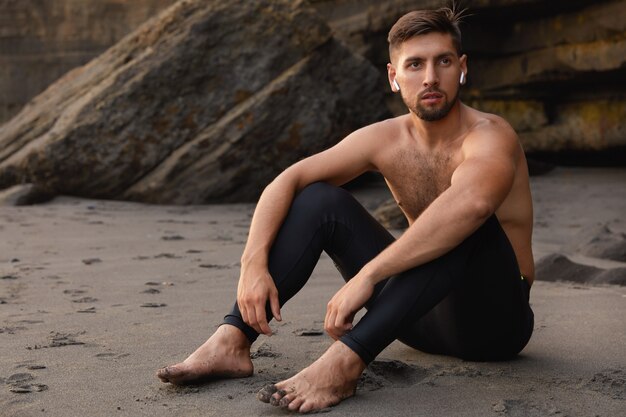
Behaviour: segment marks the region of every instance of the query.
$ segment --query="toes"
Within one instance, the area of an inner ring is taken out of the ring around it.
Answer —
[[[309,402],[305,402],[299,407],[298,411],[301,413],[308,413],[314,410],[314,405]]]
[[[300,398],[296,398],[291,400],[287,407],[290,411],[299,411],[300,408],[304,401],[304,400]]]
[[[278,406],[281,399],[287,394],[285,390],[279,389],[281,390],[276,391],[270,398],[270,404],[274,406]]]
[[[257,395],[257,399],[265,403],[269,403],[272,397],[272,394],[276,393],[278,390],[274,384],[268,384],[258,391]]]
[[[162,368],[158,370],[157,369],[156,376],[163,382],[169,382],[169,378],[168,380],[169,375],[166,369],[167,368]]]
[[[317,401],[312,401],[303,401],[302,402],[298,410],[301,413],[321,413],[330,411],[330,408],[339,403],[339,401],[321,401],[323,402]]]
[[[172,366],[168,366],[163,368],[162,368],[157,371],[157,377],[162,380],[160,381],[166,382],[170,382],[170,379],[175,376],[176,373],[178,373],[176,368]]]
[[[278,404],[281,407],[286,407],[297,397],[293,394],[287,394],[281,398]]]

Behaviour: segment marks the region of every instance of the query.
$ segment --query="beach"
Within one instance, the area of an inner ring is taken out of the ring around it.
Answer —
[[[283,322],[270,324],[276,333],[271,337],[261,336],[253,347],[254,376],[243,379],[217,381],[197,386],[179,387],[161,383],[155,376],[156,368],[181,361],[211,334],[235,300],[241,255],[255,205],[249,204],[170,206],[87,199],[62,196],[39,206],[0,206],[0,401],[0,416],[278,416],[290,413],[260,402],[254,396],[263,385],[290,377],[320,356],[333,340],[322,331],[326,303],[343,283],[328,256],[323,255],[306,287],[282,309]],[[419,352],[397,341],[390,345],[367,370],[359,384],[356,396],[326,411],[338,416],[626,416],[626,286],[593,285],[583,282],[537,280],[531,289],[531,305],[536,316],[533,337],[517,359],[504,362],[480,363]],[[626,233],[626,168],[571,168],[559,167],[546,175],[530,178],[535,207],[534,260],[559,252],[572,261],[610,271],[626,267],[624,262],[586,255],[581,249],[596,226],[608,227],[615,235]],[[371,211],[390,196],[383,183],[374,183],[354,189],[355,196]]]

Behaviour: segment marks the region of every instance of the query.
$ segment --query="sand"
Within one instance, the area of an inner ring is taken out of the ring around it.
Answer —
[[[182,360],[209,336],[234,300],[241,253],[254,206],[248,204],[177,207],[59,197],[46,204],[23,207],[0,207],[0,402],[1,416],[260,416],[289,414],[256,400],[255,392],[266,384],[289,377],[319,356],[332,342],[322,331],[325,304],[342,283],[328,256],[323,256],[306,288],[283,309],[284,322],[273,325],[275,336],[261,337],[254,347],[255,376],[182,388],[161,383],[153,374],[158,367]],[[530,296],[536,319],[534,335],[523,353],[512,362],[480,363],[421,353],[395,341],[364,374],[356,396],[329,410],[335,416],[626,416],[626,286],[537,281]],[[626,232],[626,170],[560,168],[547,175],[531,179],[536,211],[535,259],[559,252],[572,261],[608,271],[626,267],[626,263],[586,254],[595,226],[605,226],[616,235]],[[371,185],[354,193],[370,210],[389,196],[382,185]]]

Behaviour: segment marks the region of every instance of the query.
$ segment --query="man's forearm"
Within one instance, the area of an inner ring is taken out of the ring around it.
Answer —
[[[246,245],[241,258],[242,267],[251,263],[262,264],[266,264],[269,251],[279,229],[287,214],[297,189],[297,184],[289,175],[281,174],[271,183],[266,187],[258,201],[252,220]]]
[[[362,271],[363,276],[375,283],[402,272],[435,259],[451,250],[459,244],[482,224],[494,210],[469,196],[445,192],[429,206],[399,239],[364,266]]]

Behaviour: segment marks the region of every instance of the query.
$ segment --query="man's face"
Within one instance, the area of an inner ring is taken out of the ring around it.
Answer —
[[[458,98],[461,70],[467,74],[466,63],[466,56],[459,57],[450,35],[436,32],[416,36],[400,44],[391,57],[392,63],[388,65],[390,83],[395,79],[399,85],[402,98],[408,109],[424,121],[435,121],[443,119],[453,107]]]

